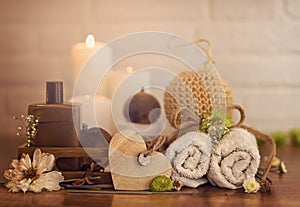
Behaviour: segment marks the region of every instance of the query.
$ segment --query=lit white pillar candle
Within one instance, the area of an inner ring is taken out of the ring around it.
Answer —
[[[92,55],[96,55],[97,57],[97,50],[101,48],[105,45],[105,43],[96,41],[93,35],[89,34],[86,38],[85,42],[81,42],[74,44],[71,50],[72,64],[72,71],[73,79],[72,77],[73,85],[73,87],[80,73],[84,66]],[[92,58],[93,62],[89,62],[89,67],[94,67],[92,68],[99,71],[101,66],[102,67],[109,69],[110,66],[112,61],[112,52],[108,46],[105,50],[101,51],[102,55],[105,54],[103,59],[103,55],[102,58]],[[99,92],[104,95],[107,95],[107,89],[105,81],[101,82],[101,84]],[[81,95],[85,95],[87,90],[83,89],[80,91]],[[88,80],[83,80],[88,83],[90,81]]]
[[[76,96],[69,100],[72,102],[81,103],[81,121],[87,124],[89,128],[94,127],[100,127],[112,134],[116,132],[112,117],[111,108],[111,100],[104,96],[108,94],[107,85],[105,79],[101,84],[99,89],[95,88],[90,88],[90,82],[94,80],[95,77],[87,77],[80,76],[81,71],[85,66],[90,71],[101,71],[109,69],[112,61],[112,52],[111,48],[107,46],[103,49],[102,47],[105,46],[105,43],[95,41],[94,35],[88,35],[85,42],[81,42],[77,43],[73,46],[71,50],[72,62],[72,66],[73,84],[75,84],[79,76],[81,81],[82,82],[87,84],[81,84],[81,88],[77,88],[76,92]],[[97,90],[97,94],[91,94],[91,91],[94,91]],[[101,50],[98,49],[102,48]]]

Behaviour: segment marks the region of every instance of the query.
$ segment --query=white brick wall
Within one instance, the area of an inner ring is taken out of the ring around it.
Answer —
[[[300,10],[300,2],[297,0],[283,0],[284,11],[292,18],[294,18],[299,19],[300,17],[299,8]]]
[[[155,30],[173,33],[181,36],[191,41],[201,38],[209,39],[213,44],[213,53],[217,62],[216,67],[232,88],[236,102],[242,104],[246,108],[248,116],[247,122],[267,131],[278,129],[288,129],[292,127],[300,126],[300,67],[300,39],[300,3],[296,0],[202,0],[177,1],[141,0],[124,1],[118,0],[113,1],[93,0],[54,0],[50,1],[28,0],[24,1],[10,0],[1,0],[0,5],[0,115],[1,132],[0,136],[14,136],[16,124],[10,117],[20,113],[25,113],[28,104],[44,100],[45,81],[59,79],[64,81],[66,86],[66,96],[70,97],[70,86],[72,77],[71,66],[70,49],[75,42],[82,41],[87,33],[93,33],[99,41],[109,41],[124,34],[147,30]]]
[[[236,0],[212,0],[211,16],[214,20],[227,21],[245,21],[243,20],[250,21],[259,21],[272,20],[276,13],[276,0],[272,2],[269,0],[242,0],[244,1]]]
[[[86,7],[90,4],[91,0],[75,0],[77,1],[69,0],[54,0],[48,1],[28,0],[24,1],[12,0],[4,0],[0,2],[0,21],[4,23],[15,24],[26,24],[40,26],[40,25],[59,24],[63,26],[66,24],[75,24],[84,23],[84,18],[83,18],[86,14]]]
[[[97,21],[102,22],[111,22],[115,23],[132,22],[132,21],[137,22],[143,23],[154,22],[160,22],[160,21],[173,23],[177,21],[197,21],[203,19],[207,16],[208,12],[208,0],[199,0],[177,1],[170,0],[158,1],[145,0],[141,1],[140,0],[122,1],[106,1],[100,0],[102,1],[95,1],[95,14]]]
[[[1,23],[0,26],[0,51],[1,57],[3,56],[7,56],[11,55],[11,56],[27,54],[37,52],[38,48],[38,36],[37,32],[35,32],[33,27],[25,25],[17,25],[7,24]]]

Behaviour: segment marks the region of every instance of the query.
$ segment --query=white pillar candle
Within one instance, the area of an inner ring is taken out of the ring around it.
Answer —
[[[80,72],[84,67],[84,66],[92,55],[97,55],[97,50],[101,48],[105,45],[105,43],[96,41],[95,40],[93,35],[88,35],[85,42],[81,42],[74,44],[71,50],[72,64],[72,73],[73,77],[72,79],[73,83],[73,87],[76,82],[77,79],[80,74]],[[109,69],[110,66],[112,61],[112,52],[108,47],[107,49],[102,51],[102,49],[100,52],[105,54],[105,58],[93,58],[93,62],[89,62],[88,68],[89,67],[93,67],[93,69],[97,70],[101,70],[100,66]],[[107,88],[105,82],[101,83],[101,84],[99,92],[104,95],[107,95]],[[78,92],[82,94],[80,95],[85,95],[87,90],[83,89],[82,90]],[[88,83],[90,81],[88,80],[83,80]]]
[[[81,111],[82,117],[81,116],[82,123],[87,123],[88,127],[88,128],[95,127],[99,127],[104,129],[111,134],[112,134],[116,133],[116,129],[113,120],[112,116],[111,107],[112,104],[110,99],[104,96],[100,95],[98,95],[93,98],[93,96],[89,95],[81,95],[83,96],[72,97],[71,102],[79,103],[81,104],[82,112]]]
[[[99,71],[99,74],[109,69],[112,61],[112,52],[111,48],[104,43],[95,41],[94,36],[92,35],[88,35],[85,42],[81,42],[77,43],[73,46],[71,50],[72,62],[72,79],[74,86],[80,75],[81,86],[76,91],[76,97],[73,97],[70,101],[72,102],[81,103],[81,118],[82,122],[87,124],[89,128],[94,127],[100,127],[112,134],[116,132],[112,117],[111,108],[111,100],[104,95],[107,95],[107,85],[105,81],[101,82],[100,88],[91,88],[89,83],[94,80],[95,76],[84,76],[79,73],[86,67],[90,71]],[[96,90],[100,95],[91,94],[91,92]]]
[[[129,66],[125,68],[127,69],[117,69],[109,71],[109,72],[107,75],[107,91],[108,97],[112,98],[116,91],[128,75],[129,75],[133,72],[133,68],[130,66]]]

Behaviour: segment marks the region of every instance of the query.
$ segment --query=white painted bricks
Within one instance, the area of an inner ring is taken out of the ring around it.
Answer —
[[[212,0],[212,13],[211,15],[214,20],[225,21],[231,20],[234,21],[241,21],[245,20],[248,21],[262,21],[271,20],[275,17],[276,11],[276,1],[268,0],[216,0]]]

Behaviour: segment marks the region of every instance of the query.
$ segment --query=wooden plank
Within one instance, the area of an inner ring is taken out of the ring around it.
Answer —
[[[43,153],[44,152],[50,153],[54,155],[56,159],[64,157],[64,158],[69,157],[91,157],[92,159],[103,158],[103,155],[107,153],[108,152],[108,148],[91,148],[73,147],[39,147]],[[27,153],[31,156],[32,156],[34,151],[37,147],[29,147],[21,146],[19,147],[18,148],[18,157],[20,158],[23,153]]]

